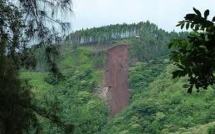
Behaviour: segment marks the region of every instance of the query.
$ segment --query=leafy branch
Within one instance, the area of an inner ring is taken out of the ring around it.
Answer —
[[[209,12],[210,14],[209,10],[206,10],[203,16],[200,11],[194,8],[193,7],[194,13],[187,14],[184,18],[184,20],[180,21],[177,26],[182,28],[181,29],[185,28],[188,29],[186,30],[191,29],[192,31],[189,36],[185,39],[181,40],[174,40],[169,44],[169,48],[173,48],[170,57],[173,62],[178,68],[177,70],[173,72],[173,78],[182,77],[188,76],[188,80],[190,82],[183,87],[189,88],[188,89],[188,93],[191,93],[194,87],[196,87],[198,92],[201,88],[206,89],[207,89],[209,85],[213,85],[215,82],[215,78],[214,74],[215,68],[215,28],[214,21],[215,23],[215,18],[214,16],[212,20],[208,20]]]

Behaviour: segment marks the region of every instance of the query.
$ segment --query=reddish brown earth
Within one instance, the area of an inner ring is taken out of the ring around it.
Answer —
[[[111,115],[113,116],[118,113],[122,111],[128,104],[129,100],[128,81],[128,46],[126,45],[120,45],[109,49],[107,52],[106,62],[105,81],[105,87],[104,89],[107,94],[108,99],[107,100],[111,111]]]

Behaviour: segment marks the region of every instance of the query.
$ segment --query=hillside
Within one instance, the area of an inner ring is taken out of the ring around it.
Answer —
[[[107,108],[103,100],[98,97],[95,90],[98,88],[99,83],[101,83],[101,77],[102,73],[100,70],[96,70],[92,61],[92,56],[91,52],[83,48],[78,48],[72,55],[71,51],[72,51],[71,47],[65,46],[61,48],[64,53],[59,57],[58,62],[59,67],[65,79],[57,82],[56,82],[50,74],[42,72],[30,71],[21,71],[21,78],[29,80],[29,83],[32,87],[33,92],[36,97],[34,102],[37,107],[45,109],[51,115],[56,113],[60,121],[68,125],[66,128],[63,126],[54,124],[45,118],[39,115],[37,116],[40,120],[39,124],[39,128],[40,133],[48,133],[59,134],[68,133],[73,130],[69,126],[69,124],[73,124],[76,128],[74,133],[79,134],[91,134],[100,131],[106,122],[107,118]],[[32,132],[36,131],[36,129],[33,129]]]
[[[109,122],[105,129],[103,133],[107,133],[112,134],[117,133],[128,134],[132,133],[139,134],[145,133],[150,134],[164,133],[162,134],[171,133],[180,133],[184,132],[191,133],[201,133],[200,130],[207,134],[208,127],[211,126],[213,127],[213,123],[210,125],[202,125],[215,121],[214,110],[214,91],[211,87],[209,90],[191,94],[191,95],[186,93],[182,86],[185,81],[180,79],[172,80],[171,73],[175,67],[169,64],[164,71],[149,84],[145,91],[139,92],[134,93],[131,104],[123,113],[119,114],[116,118]],[[138,81],[137,80],[135,84],[142,83],[142,79]],[[134,73],[130,76],[137,74]],[[132,89],[135,91],[136,89]],[[138,74],[141,75],[141,73]]]
[[[72,33],[66,37],[66,41],[64,41],[68,44],[72,44],[75,47],[79,47],[81,46],[89,48],[94,51],[98,51],[105,50],[115,45],[122,44],[126,44],[130,45],[130,59],[132,59],[136,61],[147,61],[147,62],[156,58],[159,57],[168,55],[169,50],[168,47],[170,40],[177,38],[186,38],[187,34],[187,33],[166,32],[165,30],[161,29],[155,24],[151,23],[148,20],[147,22],[143,22],[131,24],[121,24],[105,26],[96,28],[88,29],[83,29],[79,31]]]
[[[212,134],[214,132],[215,110],[214,104],[215,100],[214,97],[215,93],[212,87],[206,91],[202,91],[199,93],[195,92],[191,95],[186,93],[182,86],[186,79],[172,79],[171,73],[175,68],[170,62],[168,58],[169,51],[168,44],[172,38],[185,38],[187,33],[177,33],[173,32],[169,33],[159,28],[154,24],[147,22],[129,25],[119,25],[83,30],[70,34],[82,38],[87,38],[92,36],[99,37],[92,42],[87,39],[83,42],[79,40],[75,44],[72,38],[59,46],[60,55],[56,58],[56,62],[64,78],[58,81],[48,72],[45,55],[45,46],[32,48],[38,62],[35,70],[29,70],[23,69],[20,73],[20,78],[28,80],[32,87],[33,95],[36,96],[34,101],[35,105],[46,110],[51,115],[57,115],[60,121],[68,126],[63,126],[51,122],[38,114],[39,122],[38,121],[40,133],[65,134],[71,133],[73,128],[69,124],[75,125],[74,134],[143,134],[192,133],[197,134],[201,131],[206,134]],[[104,101],[98,94],[102,86],[105,56],[105,51],[111,47],[120,44],[129,44],[129,86],[131,93],[130,105],[124,111],[113,118],[108,117],[108,107]],[[105,40],[101,41],[102,37],[94,35],[96,30],[98,35],[104,36],[115,33],[114,29],[120,29],[124,26],[124,29],[136,28],[137,32],[133,35],[124,37],[103,39]],[[37,131],[33,127],[32,132]]]

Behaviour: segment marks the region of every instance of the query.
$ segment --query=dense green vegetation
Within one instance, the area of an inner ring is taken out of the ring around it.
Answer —
[[[214,70],[215,63],[214,59],[215,55],[214,51],[215,27],[214,25],[215,17],[208,21],[209,10],[206,10],[203,16],[200,11],[194,8],[194,13],[185,15],[185,20],[179,22],[178,26],[192,29],[192,33],[185,33],[167,32],[159,28],[154,24],[148,21],[135,24],[119,24],[77,31],[67,36],[65,41],[63,35],[70,25],[64,21],[60,20],[59,11],[71,13],[71,0],[18,0],[14,1],[4,0],[0,0],[0,134],[7,134],[113,134],[140,134],[144,133],[148,134],[185,133],[200,133],[211,134],[215,133],[215,114],[214,97],[215,93],[213,84],[215,83]],[[105,101],[107,99],[101,96],[106,49],[119,44],[129,44],[129,85],[131,93],[130,101],[130,105],[117,115],[113,117],[109,116],[108,106]],[[174,65],[170,63],[168,57],[170,53],[168,46],[169,42],[173,49],[170,60],[174,61]],[[192,94],[187,94],[183,87],[188,87],[188,92],[197,91]],[[199,90],[200,87],[208,90]],[[37,45],[31,45],[36,42]],[[61,33],[57,32],[61,29]],[[183,79],[176,78],[183,77]],[[188,80],[189,85],[186,84]]]
[[[83,29],[70,34],[67,38],[66,40],[71,42],[72,40],[73,44],[80,45],[93,45],[97,44],[102,45],[111,44],[115,41],[132,38],[140,38],[141,36],[141,40],[145,40],[152,45],[155,45],[157,42],[162,43],[167,41],[170,35],[171,36],[175,36],[178,34],[174,32],[171,33],[171,34],[163,30],[158,28],[157,25],[153,24],[148,21],[147,22],[143,22],[131,24],[125,24],[127,23],[122,24],[112,25],[100,27],[99,28]]]
[[[179,34],[174,32],[170,33],[158,29],[156,25],[146,22],[150,25],[147,28],[155,30],[147,30],[138,37],[132,37],[124,39],[114,40],[111,45],[104,44],[104,47],[99,47],[95,44],[87,45],[81,45],[65,43],[59,46],[59,55],[55,59],[55,63],[57,63],[59,70],[63,75],[63,79],[54,79],[52,74],[47,72],[48,68],[45,55],[46,50],[45,46],[32,48],[38,62],[36,69],[31,71],[23,69],[20,73],[21,78],[30,81],[28,82],[32,87],[34,97],[33,104],[46,111],[49,115],[56,115],[57,120],[51,121],[45,117],[37,114],[39,121],[37,127],[40,133],[68,134],[73,132],[75,134],[132,134],[140,134],[144,133],[148,134],[185,133],[197,133],[201,131],[206,134],[214,133],[214,123],[215,119],[214,112],[214,97],[215,93],[212,87],[207,91],[195,92],[191,95],[186,93],[186,90],[183,89],[183,84],[187,82],[187,78],[181,79],[172,79],[172,72],[177,68],[171,64],[168,58],[169,51],[167,46],[171,39],[178,38],[186,38],[186,33]],[[130,57],[129,64],[129,85],[131,93],[130,105],[121,113],[112,118],[108,117],[108,107],[99,94],[102,82],[103,73],[106,49],[114,45],[122,44],[123,43],[129,44],[129,53]],[[30,132],[33,133],[37,130],[33,127]],[[159,38],[153,38],[154,35],[158,35],[159,32]]]
[[[148,62],[158,57],[165,56],[169,53],[168,44],[169,44],[171,39],[186,38],[187,34],[188,33],[185,33],[167,32],[163,30],[158,28],[158,26],[148,21],[146,22],[142,22],[135,24],[120,24],[101,27],[77,31],[67,36],[67,42],[72,42],[74,47],[80,46],[89,47],[93,48],[95,52],[96,51],[104,50],[114,45],[125,44],[129,44],[130,46],[130,60],[131,62],[144,61]],[[135,34],[129,34],[130,32],[133,33],[135,30]],[[123,38],[124,34],[127,34],[127,36]],[[116,36],[116,38],[112,38],[112,36]],[[101,39],[103,37],[106,39]],[[92,39],[87,39],[89,38],[94,38]]]
[[[106,122],[107,120],[107,108],[105,104],[96,94],[95,90],[99,82],[100,82],[101,72],[93,69],[92,57],[91,53],[87,49],[79,48],[71,53],[72,49],[65,46],[62,51],[65,50],[59,59],[59,66],[65,79],[56,83],[52,83],[52,75],[48,75],[47,73],[35,72],[21,72],[21,78],[29,80],[29,84],[33,86],[32,91],[36,97],[34,101],[35,105],[48,111],[49,111],[49,114],[57,115],[61,121],[65,124],[74,124],[75,126],[74,133],[79,134],[84,134],[82,133],[90,134],[94,133],[99,132]],[[38,115],[40,120],[39,124],[40,133],[71,133],[71,128],[54,124],[45,118]]]
[[[186,15],[184,20],[180,21],[178,25],[179,26],[183,29],[185,25],[187,29],[191,28],[193,32],[189,35],[187,39],[182,39],[184,40],[178,39],[173,41],[169,46],[175,49],[172,51],[171,58],[174,63],[178,68],[174,73],[174,77],[180,77],[187,76],[189,77],[187,86],[189,94],[190,92],[191,94],[193,87],[195,87],[200,90],[201,88],[205,89],[209,86],[214,84],[215,82],[215,75],[214,77],[215,68],[214,70],[215,63],[214,59],[215,55],[215,49],[214,45],[215,39],[215,15],[212,20],[208,20],[209,14],[209,10],[206,10],[203,16],[200,11],[194,8],[193,9],[195,13],[191,13]]]
[[[38,121],[37,115],[44,116],[50,120],[54,120],[58,117],[55,115],[50,116],[44,109],[40,110],[33,105],[33,98],[31,88],[26,80],[20,80],[19,74],[20,68],[33,69],[36,65],[36,60],[32,51],[29,51],[28,47],[32,46],[32,41],[35,40],[39,43],[43,44],[45,43],[49,44],[55,43],[60,40],[60,36],[56,32],[55,28],[58,27],[63,29],[68,28],[69,25],[63,21],[60,20],[57,15],[59,10],[64,11],[71,11],[71,0],[62,1],[62,0],[51,1],[43,0],[17,0],[13,1],[9,0],[0,0],[0,134],[18,134],[29,133],[30,129],[38,126]],[[57,64],[52,63],[48,65],[50,65],[50,71],[56,72],[58,66],[52,67]],[[61,122],[61,125],[66,125]],[[70,126],[74,126],[71,123]],[[50,15],[50,11],[52,12]]]
[[[140,93],[134,94],[133,100],[130,106],[124,112],[120,114],[107,125],[103,133],[121,133],[126,134],[133,133],[138,134],[147,133],[151,134],[156,133],[167,133],[186,132],[186,129],[201,124],[206,124],[210,122],[214,121],[215,117],[213,113],[214,113],[214,91],[211,87],[208,91],[203,91],[200,93],[194,93],[190,95],[186,93],[182,86],[186,81],[185,79],[180,79],[172,80],[171,72],[176,68],[172,65],[168,65],[161,75],[154,79],[154,81],[149,84],[146,91]],[[134,82],[138,83],[142,83],[142,79]],[[135,73],[130,75],[136,75]],[[135,88],[132,90],[136,90]]]

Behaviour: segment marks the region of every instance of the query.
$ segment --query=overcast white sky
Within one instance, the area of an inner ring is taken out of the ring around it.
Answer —
[[[206,8],[211,10],[211,15],[215,17],[215,0],[73,0],[73,8],[74,12],[73,16],[69,17],[69,21],[71,21],[73,31],[78,29],[102,26],[111,24],[131,23],[143,21],[147,21],[148,20],[158,25],[159,27],[172,32],[173,29],[178,30],[178,29],[174,28],[178,21],[182,20],[186,13],[192,12],[192,7],[195,7],[203,12]]]

